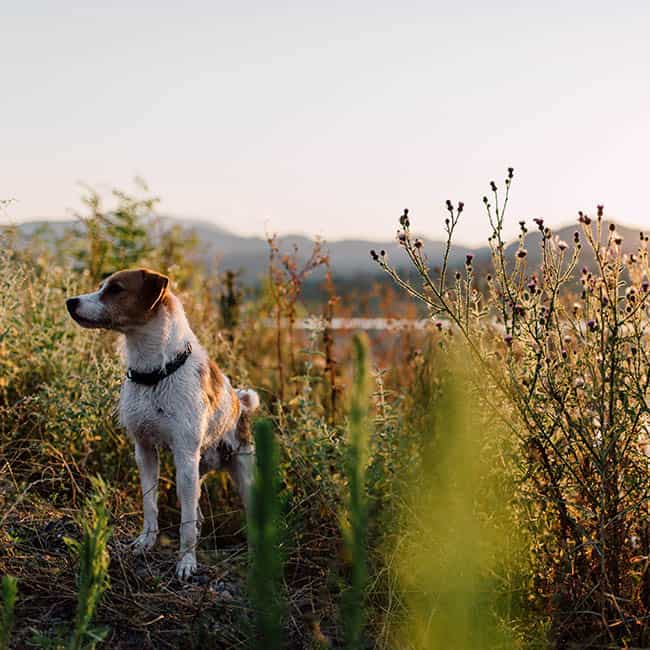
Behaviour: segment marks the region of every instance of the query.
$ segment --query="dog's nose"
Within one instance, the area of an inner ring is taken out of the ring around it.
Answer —
[[[75,311],[78,306],[80,301],[79,298],[74,297],[67,300],[66,301],[66,306],[70,315],[74,315]]]

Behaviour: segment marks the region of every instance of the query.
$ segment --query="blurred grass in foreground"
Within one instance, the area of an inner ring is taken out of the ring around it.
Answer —
[[[509,648],[517,645],[511,624],[513,563],[521,549],[515,541],[521,538],[511,517],[507,493],[494,472],[502,464],[497,457],[499,432],[478,411],[475,391],[470,390],[469,375],[459,364],[436,368],[436,373],[426,373],[413,387],[413,404],[420,402],[421,413],[418,419],[422,442],[420,475],[415,477],[406,498],[409,514],[405,517],[395,557],[406,604],[406,618],[401,631],[403,646],[420,649],[457,648]],[[429,366],[440,359],[428,358]]]

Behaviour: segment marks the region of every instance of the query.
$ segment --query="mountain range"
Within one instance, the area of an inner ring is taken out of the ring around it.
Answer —
[[[206,262],[211,266],[215,264],[222,270],[240,270],[245,283],[255,284],[268,268],[269,247],[266,238],[241,236],[210,222],[164,217],[160,221],[163,228],[179,225],[184,229],[193,233],[203,249]],[[370,250],[385,250],[391,263],[399,268],[405,268],[409,263],[396,239],[379,242],[360,239],[326,241],[334,277],[346,281],[364,278],[367,282],[383,274],[377,264],[371,260]],[[75,221],[40,220],[17,224],[19,240],[25,244],[37,233],[44,239],[61,237],[65,230],[75,225]],[[490,251],[488,246],[473,247],[454,245],[451,250],[449,262],[451,268],[461,268],[468,254],[472,254],[476,268],[484,267],[489,263]],[[281,251],[288,251],[297,246],[299,260],[304,261],[312,249],[313,239],[299,235],[288,235],[277,238]],[[540,262],[540,233],[535,225],[531,223],[525,241],[529,269],[537,268]],[[444,241],[422,238],[423,248],[432,266],[440,265],[445,246]],[[617,225],[616,231],[623,239],[623,251],[635,253],[639,244],[639,230]],[[553,235],[573,246],[574,232],[580,229],[577,224],[553,231]],[[506,247],[506,257],[512,259],[519,247],[516,239]],[[590,266],[592,259],[584,245],[580,265]],[[603,229],[606,233],[607,221]]]

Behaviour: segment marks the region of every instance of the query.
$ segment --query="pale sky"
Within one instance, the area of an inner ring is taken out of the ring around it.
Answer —
[[[480,200],[492,178],[501,181],[509,164],[515,167],[510,233],[520,218],[544,217],[552,225],[570,222],[577,212],[604,202],[607,213],[628,224],[650,227],[650,2],[458,2],[384,3],[371,0],[311,3],[119,1],[79,4],[66,1],[0,1],[0,198],[16,198],[2,219],[22,220],[66,215],[79,206],[79,180],[103,188],[128,185],[133,175],[142,175],[162,200],[161,213],[212,220],[239,233],[262,235],[265,230],[319,234],[329,239],[360,236],[373,239],[392,238],[400,211],[409,206],[416,230],[430,236],[441,236],[445,199],[465,200],[466,212],[458,240],[479,244],[489,235]]]

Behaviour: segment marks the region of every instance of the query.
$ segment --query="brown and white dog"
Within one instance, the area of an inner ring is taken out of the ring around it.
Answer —
[[[190,327],[179,299],[168,288],[168,277],[147,269],[118,271],[101,283],[97,291],[68,299],[66,305],[71,316],[82,327],[115,330],[124,335],[123,351],[128,372],[121,389],[119,408],[120,421],[135,444],[135,456],[140,475],[143,498],[144,524],[142,534],[132,543],[137,553],[153,548],[158,534],[158,517],[157,497],[159,474],[159,445],[167,445],[174,456],[178,499],[181,507],[180,548],[177,575],[185,579],[196,570],[196,545],[203,517],[199,507],[200,482],[205,473],[213,469],[226,468],[230,473],[247,508],[255,463],[250,430],[250,415],[259,405],[259,397],[254,390],[235,390],[216,364],[209,359]]]

